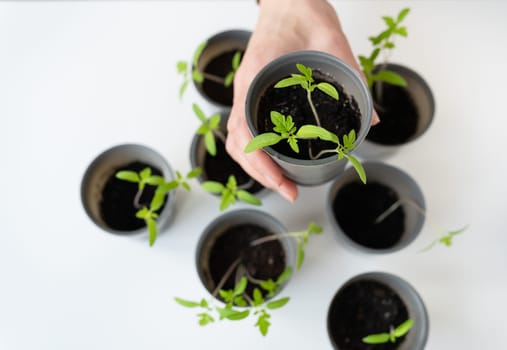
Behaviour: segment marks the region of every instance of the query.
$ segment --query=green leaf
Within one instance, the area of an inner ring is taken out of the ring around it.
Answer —
[[[151,219],[147,219],[146,222],[148,228],[149,234],[149,242],[150,246],[153,246],[157,237],[157,232],[156,221],[150,218]]]
[[[140,180],[139,176],[136,172],[132,171],[124,170],[122,171],[118,171],[115,175],[115,177],[121,180],[137,183],[141,181]]]
[[[201,306],[199,307],[205,308],[209,308],[208,302],[203,298],[202,298],[199,304]]]
[[[276,111],[271,111],[270,114],[270,119],[271,121],[275,126],[280,128],[280,132],[285,131],[287,130],[286,125],[286,119],[284,115]]]
[[[288,303],[290,299],[289,297],[286,297],[273,301],[268,302],[266,305],[267,308],[273,310],[273,309],[277,309],[282,307]]]
[[[338,137],[334,134],[323,128],[315,125],[303,125],[296,134],[296,137],[305,139],[310,138],[318,138],[325,141],[330,141],[339,144]]]
[[[392,71],[386,70],[381,70],[374,75],[373,78],[376,81],[381,81],[389,83],[395,85],[400,86],[404,86],[408,85],[404,78],[400,75]]]
[[[234,291],[234,295],[241,295],[245,290],[247,286],[248,282],[247,278],[244,275],[236,285]]]
[[[184,61],[178,61],[177,64],[177,70],[179,74],[186,72],[186,71],[188,67],[188,63]]]
[[[234,195],[230,190],[226,189],[222,192],[220,207],[219,206],[220,211],[222,211],[226,210],[229,206],[234,204],[236,200]]]
[[[397,17],[397,23],[399,23],[407,16],[410,11],[410,8],[405,8],[401,10]]]
[[[186,191],[190,192],[191,190],[191,188],[187,182],[182,182],[181,185]]]
[[[244,190],[238,190],[236,196],[237,194],[237,198],[241,201],[252,205],[261,205],[262,203],[256,196]]]
[[[393,334],[398,338],[403,336],[413,327],[414,323],[415,322],[411,319],[409,319],[407,320],[394,329]]]
[[[178,187],[179,185],[178,181],[174,180],[173,181],[166,183],[160,184],[157,188],[156,192],[165,194]]]
[[[241,53],[240,51],[236,51],[232,59],[232,67],[235,72],[239,66],[241,59]]]
[[[224,79],[224,86],[226,87],[230,87],[232,85],[235,74],[235,72],[228,72]]]
[[[202,169],[200,167],[196,167],[189,172],[186,177],[189,179],[191,179],[197,177],[202,173]]]
[[[345,155],[345,156],[349,161],[356,171],[360,178],[363,183],[366,184],[367,180],[365,171],[363,166],[359,160],[353,156],[351,155]]]
[[[275,84],[274,88],[283,88],[296,85],[303,85],[306,81],[306,79],[302,76],[296,75],[292,76],[281,80]]]
[[[209,120],[208,124],[211,129],[217,129],[220,125],[221,118],[220,114],[213,114],[209,119]]]
[[[274,292],[277,288],[277,283],[276,283],[271,279],[263,281],[260,282],[260,284],[261,288],[269,292]]]
[[[339,97],[338,93],[336,89],[333,85],[330,84],[325,82],[320,82],[322,83],[317,84],[317,88],[334,99],[338,101]]]
[[[249,142],[245,148],[245,153],[249,153],[262,148],[265,147],[273,145],[277,143],[281,140],[283,139],[279,134],[273,133],[269,132],[271,133],[265,133],[258,135]]]
[[[186,300],[176,297],[174,298],[177,303],[185,307],[192,308],[201,306],[200,303],[195,302]]]
[[[240,312],[236,311],[226,317],[229,320],[241,320],[249,316],[250,312],[250,310],[245,310]]]
[[[259,317],[255,326],[258,326],[260,331],[263,336],[266,336],[267,333],[270,325],[269,319],[270,317],[271,316],[264,311]]]
[[[369,344],[379,344],[386,343],[388,342],[390,338],[388,333],[381,333],[379,334],[368,335],[362,339],[363,342]]]
[[[311,222],[310,223],[307,231],[311,234],[318,234],[322,233],[323,230],[322,227],[316,224],[313,221]]]
[[[241,307],[248,306],[248,304],[245,299],[241,296],[238,296],[234,298],[234,304]]]
[[[396,45],[392,42],[387,42],[384,44],[384,48],[389,49],[393,49],[395,46]]]
[[[153,175],[144,180],[146,181],[146,183],[153,186],[157,186],[164,182],[164,178],[162,176],[154,175]]]
[[[208,131],[204,136],[205,145],[207,150],[210,155],[215,156],[217,151],[216,150],[216,144],[214,135],[212,131]]]
[[[204,78],[201,72],[196,69],[195,68],[192,72],[192,78],[195,82],[200,83],[202,83],[204,80]]]
[[[149,178],[150,177],[152,172],[151,168],[147,167],[146,167],[139,173],[141,180],[145,180]]]
[[[234,292],[231,290],[219,290],[219,293],[222,298],[228,303],[231,302],[234,296]]]
[[[181,99],[183,96],[184,92],[185,92],[189,82],[188,80],[185,80],[180,87],[179,92],[179,98]]]
[[[207,41],[205,41],[200,44],[199,44],[194,53],[192,61],[193,66],[197,66],[198,64],[199,59],[203,51],[207,44]]]
[[[291,148],[295,153],[299,153],[299,148],[298,143],[296,137],[292,136],[287,139],[287,140]]]
[[[227,182],[226,187],[232,191],[235,191],[237,187],[237,181],[234,175],[229,175]]]
[[[195,103],[192,104],[192,108],[194,112],[194,113],[199,119],[202,122],[200,123],[206,124],[207,120],[205,115],[201,108]]]
[[[159,210],[162,206],[164,202],[165,197],[165,193],[160,191],[161,192],[157,192],[156,190],[155,195],[154,195],[150,204],[150,211],[155,212]]]
[[[150,213],[148,209],[149,208],[144,207],[142,208],[136,212],[136,217],[140,219],[144,219],[148,218]]]
[[[214,181],[204,181],[201,186],[207,191],[211,193],[217,193],[215,194],[223,193],[221,192],[225,189],[224,185],[218,182]]]
[[[209,130],[210,132],[210,128],[209,126],[205,124],[201,124],[199,128],[197,129],[196,133],[199,135],[205,135]]]
[[[296,268],[298,271],[301,267],[304,260],[305,255],[302,242],[301,244],[300,242],[297,247],[297,259]]]
[[[312,82],[314,81],[312,75],[312,69],[302,64],[298,63],[297,65],[296,63],[296,68],[304,75],[307,81]]]
[[[399,35],[403,37],[407,37],[408,35],[406,27],[398,27],[400,28],[396,28],[394,32]]]
[[[200,317],[199,321],[199,325],[202,326],[204,326],[210,323],[214,322],[214,318],[210,315],[206,313],[201,313],[196,316]]]
[[[289,279],[292,273],[292,268],[289,266],[288,265],[282,273],[281,273],[276,282],[277,285],[281,285],[282,284]]]
[[[390,28],[392,28],[396,26],[396,24],[393,18],[388,16],[383,16],[382,18],[387,26]]]
[[[258,306],[262,305],[264,303],[264,299],[261,292],[258,288],[255,288],[253,292],[253,306],[257,307]]]

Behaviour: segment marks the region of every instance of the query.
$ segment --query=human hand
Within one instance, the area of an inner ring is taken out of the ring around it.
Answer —
[[[294,51],[307,50],[315,50],[325,52],[340,58],[361,73],[349,44],[341,28],[339,20],[333,7],[325,0],[260,0],[260,12],[256,28],[251,37],[247,48],[234,79],[234,99],[228,123],[228,133],[226,147],[228,152],[235,161],[239,163],[247,173],[266,187],[276,191],[292,203],[297,198],[298,192],[295,183],[284,177],[279,167],[261,150],[246,154],[244,150],[246,145],[252,138],[246,122],[245,113],[245,102],[249,86],[258,72],[267,64],[280,56]],[[378,123],[378,117],[374,115],[373,124]]]

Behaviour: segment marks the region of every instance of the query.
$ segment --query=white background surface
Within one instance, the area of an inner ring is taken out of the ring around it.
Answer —
[[[149,249],[146,237],[126,238],[104,233],[89,220],[81,206],[79,188],[83,172],[95,156],[115,144],[130,142],[142,143],[158,150],[176,170],[189,171],[188,148],[198,121],[191,112],[191,102],[197,102],[209,113],[217,111],[190,89],[182,102],[176,99],[180,81],[174,66],[177,60],[190,58],[197,43],[220,31],[234,28],[253,29],[258,11],[253,1],[62,2],[0,2],[0,153],[1,157],[0,308],[0,349],[218,349],[286,349],[330,349],[325,320],[330,299],[346,279],[365,271],[380,270],[397,274],[412,283],[424,299],[430,316],[430,335],[426,349],[505,349],[507,298],[507,236],[504,228],[507,166],[502,156],[506,144],[505,88],[507,47],[506,2],[480,1],[410,1],[411,13],[406,20],[410,39],[400,40],[391,61],[409,65],[425,77],[433,90],[437,105],[435,120],[428,133],[387,162],[411,173],[425,194],[430,220],[417,240],[404,251],[386,256],[361,256],[338,246],[324,209],[328,185],[301,189],[300,198],[293,206],[271,193],[265,196],[262,210],[273,213],[290,229],[299,229],[312,219],[323,225],[326,232],[309,243],[305,264],[283,293],[293,299],[284,309],[274,313],[268,337],[262,338],[251,320],[238,323],[224,322],[202,328],[197,325],[195,313],[174,303],[174,295],[194,300],[207,295],[197,278],[193,252],[203,227],[219,214],[217,201],[195,185],[192,194],[178,192],[178,212],[169,230],[160,235],[154,247]],[[369,53],[368,36],[381,31],[381,15],[395,15],[408,1],[338,1],[334,2],[355,53]],[[457,237],[452,249],[439,246],[424,255],[417,252],[436,236],[431,224],[451,229],[469,223],[468,233]]]

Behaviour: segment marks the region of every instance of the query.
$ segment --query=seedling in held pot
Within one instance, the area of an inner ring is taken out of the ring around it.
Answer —
[[[148,167],[142,170],[138,173],[133,171],[124,170],[118,171],[115,175],[118,179],[138,184],[138,190],[133,200],[133,205],[137,210],[136,217],[145,221],[149,234],[149,243],[152,247],[157,237],[157,228],[156,221],[158,217],[157,211],[161,208],[164,202],[166,194],[180,186],[190,191],[190,186],[187,181],[198,176],[201,172],[201,168],[196,168],[191,171],[184,177],[176,170],[176,179],[168,182],[162,176],[152,175],[152,169]],[[156,187],[155,193],[151,201],[148,205],[139,203],[144,189],[147,185]]]

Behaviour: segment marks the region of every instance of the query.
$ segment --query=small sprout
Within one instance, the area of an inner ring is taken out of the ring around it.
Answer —
[[[400,338],[406,334],[407,334],[409,330],[413,327],[414,323],[413,319],[409,319],[399,325],[398,327],[394,328],[391,326],[389,333],[383,333],[368,335],[362,339],[363,343],[370,344],[381,344],[389,342],[394,343]]]
[[[460,229],[447,231],[445,234],[440,237],[436,239],[425,248],[420,251],[423,252],[430,250],[437,244],[440,243],[445,246],[449,248],[452,244],[453,237],[464,232],[468,227],[468,224]]]
[[[426,211],[417,203],[413,200],[406,198],[401,198],[396,201],[379,215],[377,217],[373,223],[377,224],[381,222],[390,215],[397,209],[404,204],[409,206],[416,210],[420,214],[425,217],[427,216]],[[425,248],[419,252],[424,252],[429,250],[434,247],[438,242],[448,247],[452,246],[452,240],[455,236],[464,232],[468,228],[468,224],[462,228],[457,230],[446,231],[439,229],[434,229],[437,231],[443,231],[444,235],[436,239],[430,244]]]
[[[200,308],[203,312],[198,313],[198,323],[202,326],[212,323],[216,319],[210,314],[215,310],[220,321],[225,319],[234,321],[246,319],[250,316],[255,316],[256,320],[255,326],[263,336],[267,335],[270,325],[271,316],[270,311],[282,308],[289,302],[290,297],[284,297],[274,300],[270,300],[279,292],[283,285],[290,277],[292,273],[291,267],[287,266],[283,272],[276,279],[258,280],[248,271],[245,263],[241,255],[231,264],[218,283],[212,294],[215,299],[219,294],[226,307],[214,307],[210,306],[216,299],[207,302],[204,298],[198,302],[175,297],[177,303],[188,308]],[[274,234],[252,241],[249,246],[257,246],[269,241],[278,240],[284,237],[289,237],[295,239],[301,247],[306,244],[310,235],[322,233],[322,228],[311,221],[306,231],[288,233]],[[235,279],[235,287],[228,290],[223,289],[223,285],[234,273]],[[253,291],[250,296],[246,291],[249,285],[253,285]],[[235,307],[246,307],[248,305],[251,309],[238,309]]]
[[[409,12],[410,8],[403,8],[395,19],[391,17],[387,16],[382,17],[387,27],[379,35],[371,37],[369,39],[373,46],[373,51],[368,57],[360,55],[359,60],[364,74],[367,80],[367,84],[371,88],[376,81],[384,82],[400,86],[406,86],[407,84],[403,77],[396,73],[383,68],[387,64],[388,60],[387,54],[385,54],[381,68],[375,71],[376,61],[381,52],[385,53],[389,51],[395,47],[395,37],[398,36],[407,37],[407,27],[400,25]]]
[[[331,153],[336,153],[339,160],[345,158],[349,161],[356,171],[363,183],[366,183],[366,174],[361,162],[350,153],[355,148],[356,134],[353,128],[348,135],[344,135],[341,143],[335,134],[321,127],[314,125],[303,125],[298,131],[292,120],[291,116],[285,116],[275,111],[271,111],[271,120],[275,126],[271,132],[260,134],[253,138],[246,146],[244,151],[247,153],[276,144],[282,140],[286,139],[294,152],[299,153],[298,139],[319,139],[332,142],[338,146],[334,149],[327,149],[322,151],[315,156],[310,153],[311,159],[317,159],[324,154]]]
[[[195,114],[197,116],[201,123],[200,127],[197,129],[196,133],[199,135],[203,135],[205,144],[207,150],[210,155],[215,156],[216,154],[216,144],[215,137],[218,137],[225,145],[225,135],[220,131],[220,126],[221,117],[219,113],[212,115],[208,120],[201,109],[198,105],[194,103],[192,107]]]
[[[167,183],[162,176],[152,175],[152,169],[148,167],[138,173],[131,171],[124,170],[118,171],[115,175],[116,178],[129,182],[138,183],[138,190],[133,201],[133,206],[139,210],[135,214],[137,218],[144,220],[149,232],[149,243],[152,247],[157,237],[157,230],[156,221],[158,217],[157,211],[161,208],[164,202],[166,194],[180,186],[190,191],[190,187],[186,180],[196,177],[201,173],[201,168],[196,168],[191,171],[183,178],[180,173],[176,170],[176,179]],[[156,186],[155,194],[148,206],[140,203],[141,196],[146,185]]]
[[[180,98],[182,98],[191,78],[195,83],[203,83],[205,79],[224,85],[226,87],[230,87],[239,66],[241,59],[241,52],[237,51],[234,55],[231,62],[231,71],[228,72],[225,77],[216,76],[216,75],[200,71],[198,67],[198,63],[201,55],[207,44],[207,40],[198,46],[195,51],[193,56],[191,65],[185,61],[177,61],[177,72],[183,76],[183,81],[179,91]]]
[[[231,205],[235,204],[237,200],[253,205],[261,205],[262,203],[256,196],[245,190],[240,186],[237,185],[237,181],[234,175],[229,175],[226,185],[216,181],[206,181],[202,183],[202,187],[208,192],[221,195],[220,210],[223,211],[227,209]]]

